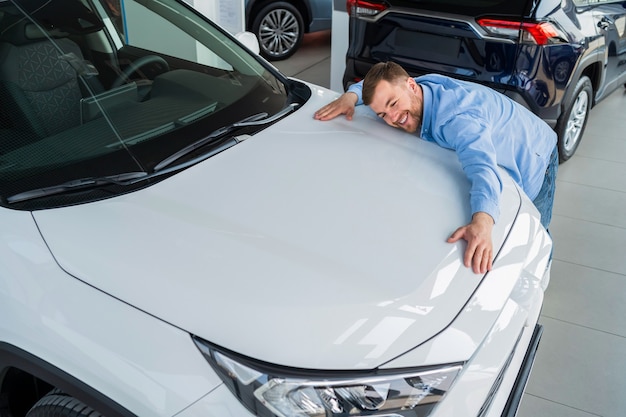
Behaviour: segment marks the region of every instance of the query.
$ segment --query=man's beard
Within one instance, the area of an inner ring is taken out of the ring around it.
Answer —
[[[409,126],[408,127],[405,123],[405,126],[398,126],[407,132],[409,133],[413,133],[419,130],[420,129],[422,120],[421,121],[421,116],[418,112],[414,110],[410,110],[408,113],[409,121],[410,119],[413,123]]]
[[[421,129],[422,119],[422,107],[423,103],[418,97],[414,95],[411,100],[411,107],[408,112],[409,113],[409,117],[414,123],[411,128],[411,130],[407,129],[403,129],[409,133],[413,133]]]

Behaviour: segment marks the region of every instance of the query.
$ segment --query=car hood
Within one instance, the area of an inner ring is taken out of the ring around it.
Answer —
[[[145,189],[98,202],[35,212],[34,217],[56,261],[67,273],[147,313],[216,344],[249,357],[286,366],[315,369],[369,369],[379,366],[429,339],[450,324],[483,278],[461,265],[463,244],[447,244],[446,237],[469,219],[468,184],[453,153],[384,125],[363,106],[351,122],[342,117],[329,122],[314,121],[311,114],[334,96],[329,91],[319,89],[304,107],[276,124],[228,150]],[[499,246],[520,202],[505,203],[494,237],[495,247]]]

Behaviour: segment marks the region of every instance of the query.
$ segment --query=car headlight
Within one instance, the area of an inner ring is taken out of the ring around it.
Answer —
[[[355,416],[426,417],[443,398],[462,368],[462,364],[453,364],[437,367],[383,371],[350,372],[346,371],[328,372],[282,368],[240,357],[216,347],[194,336],[194,341],[210,364],[236,397],[255,415],[265,417],[340,417]]]

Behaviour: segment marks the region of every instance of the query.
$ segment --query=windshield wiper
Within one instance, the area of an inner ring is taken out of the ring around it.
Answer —
[[[150,173],[139,171],[100,177],[89,177],[72,180],[57,185],[31,190],[16,194],[7,198],[7,203],[15,203],[49,196],[83,188],[91,188],[111,184],[125,186],[131,185],[138,182],[166,175],[193,165],[218,153],[238,143],[234,138],[227,141],[220,141],[219,146],[212,147],[210,152],[205,153],[193,159],[178,165]]]
[[[118,185],[129,185],[148,178],[149,174],[141,171],[137,171],[100,177],[90,177],[72,180],[57,185],[31,190],[16,194],[7,198],[7,203],[15,203],[63,193],[65,192],[83,188],[88,188],[111,184]]]
[[[154,169],[153,174],[141,171],[131,172],[100,177],[90,177],[72,180],[56,185],[27,191],[16,194],[7,198],[7,203],[15,203],[63,193],[83,188],[89,188],[112,184],[124,186],[131,185],[135,183],[164,175],[191,166],[224,150],[240,142],[242,139],[230,137],[228,141],[217,140],[221,137],[234,130],[242,127],[268,124],[280,118],[294,110],[298,106],[297,102],[289,105],[271,117],[267,118],[267,113],[259,113],[248,117],[238,122],[223,127],[214,131],[210,135],[199,140],[178,151],[169,157],[161,161]],[[210,152],[205,153],[193,159],[172,167],[167,167],[175,161],[210,142],[220,145],[211,148]]]
[[[222,127],[212,132],[207,136],[189,145],[166,158],[157,164],[154,168],[155,173],[167,167],[177,160],[199,148],[214,141],[235,130],[243,127],[256,126],[269,124],[291,112],[300,104],[296,103],[291,103],[279,112],[270,117],[264,112],[252,115],[239,121]]]

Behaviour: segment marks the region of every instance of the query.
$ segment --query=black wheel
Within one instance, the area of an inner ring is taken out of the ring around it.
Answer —
[[[54,389],[43,397],[31,408],[25,417],[102,417],[102,415],[78,400],[68,395],[57,389]]]
[[[302,16],[296,7],[286,2],[278,1],[280,2],[271,2],[262,8],[255,17],[252,26],[252,30],[259,40],[261,56],[262,55],[269,60],[283,60],[293,55],[302,42],[304,31],[304,25]]]
[[[570,101],[564,105],[563,112],[559,118],[556,127],[556,132],[558,136],[558,148],[560,161],[564,162],[573,156],[582,138],[588,119],[593,97],[593,91],[590,79],[586,76],[582,76],[576,85],[574,92]]]

